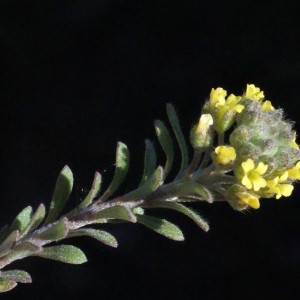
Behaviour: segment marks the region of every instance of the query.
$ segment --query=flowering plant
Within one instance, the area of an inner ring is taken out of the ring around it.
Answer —
[[[30,205],[21,211],[10,226],[5,226],[0,232],[0,291],[5,292],[15,287],[18,282],[24,283],[31,282],[30,274],[22,270],[1,270],[12,262],[30,256],[37,256],[69,263],[80,264],[86,261],[84,253],[78,248],[70,245],[48,246],[48,244],[77,236],[90,236],[112,247],[117,247],[117,240],[108,232],[91,227],[98,223],[102,227],[108,222],[118,223],[122,221],[142,224],[162,235],[177,241],[185,240],[183,234],[177,226],[164,219],[146,215],[151,208],[165,208],[175,210],[188,216],[205,231],[209,230],[208,223],[196,212],[181,203],[203,201],[210,203],[218,201],[226,201],[236,210],[240,211],[251,208],[258,209],[262,198],[278,198],[290,196],[293,190],[293,183],[300,178],[299,146],[296,142],[296,133],[292,128],[292,124],[284,119],[282,110],[274,108],[269,100],[264,100],[264,93],[252,84],[248,84],[245,93],[240,96],[230,95],[221,87],[212,90],[204,106],[198,123],[193,126],[190,133],[190,142],[194,151],[191,161],[189,161],[188,148],[175,111],[171,104],[167,104],[167,114],[181,152],[181,166],[177,175],[172,181],[165,183],[174,160],[174,150],[171,136],[166,126],[159,120],[155,120],[155,128],[158,139],[166,155],[165,166],[157,166],[155,150],[151,141],[146,140],[144,170],[140,184],[136,189],[121,196],[111,198],[125,178],[129,164],[129,152],[125,144],[119,142],[117,146],[115,175],[110,185],[104,193],[100,194],[101,175],[96,171],[91,189],[83,201],[67,214],[61,215],[61,210],[69,197],[73,186],[73,175],[68,166],[64,167],[58,178],[47,216],[44,204],[40,204],[34,213]]]

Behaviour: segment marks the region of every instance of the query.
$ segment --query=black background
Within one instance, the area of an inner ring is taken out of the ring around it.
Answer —
[[[130,190],[138,184],[142,170],[144,139],[156,140],[152,120],[159,119],[166,121],[165,104],[171,101],[177,109],[184,132],[187,136],[191,125],[196,122],[202,105],[211,88],[221,86],[230,93],[241,94],[248,83],[253,83],[263,89],[267,98],[277,107],[283,107],[289,119],[297,121],[299,117],[299,47],[299,1],[157,1],[87,1],[0,1],[1,139],[1,226],[11,222],[20,210],[29,204],[35,208],[42,202],[49,205],[57,176],[64,165],[68,164],[74,173],[75,187],[90,187],[94,172],[98,169],[104,176],[104,187],[112,177],[116,143],[121,140],[128,145],[131,153],[131,166],[127,181],[121,188],[120,193]],[[86,264],[76,266],[35,258],[29,258],[15,262],[7,268],[24,269],[32,275],[33,284],[21,284],[12,291],[2,295],[4,299],[162,299],[298,299],[300,295],[300,218],[299,186],[295,186],[293,197],[261,201],[261,208],[244,213],[235,212],[225,203],[208,204],[200,203],[195,208],[210,222],[211,230],[205,234],[190,220],[174,212],[152,211],[151,215],[162,216],[179,225],[187,237],[184,242],[171,241],[137,224],[111,225],[100,226],[116,236],[120,247],[114,250],[90,238],[80,238],[69,241],[83,249],[89,260]],[[79,199],[75,192],[71,197],[69,208]],[[155,143],[162,163],[164,158],[159,145]],[[296,122],[295,129],[300,130]]]

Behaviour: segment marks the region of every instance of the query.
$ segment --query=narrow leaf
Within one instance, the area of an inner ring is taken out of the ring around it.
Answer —
[[[172,166],[174,158],[174,149],[172,141],[170,134],[168,130],[162,121],[158,120],[157,120],[153,123],[155,124],[155,128],[158,139],[166,155],[166,163],[164,169],[164,178],[166,178]]]
[[[115,206],[111,207],[96,213],[93,217],[93,219],[97,220],[100,219],[119,219],[124,220],[135,223],[136,221],[136,217],[129,208],[121,206]]]
[[[104,231],[88,228],[84,229],[79,229],[68,234],[68,239],[69,237],[82,236],[89,236],[96,239],[101,242],[105,244],[113,247],[117,247],[118,245],[117,241],[112,235],[105,231]]]
[[[144,184],[150,178],[154,172],[156,168],[156,161],[157,159],[155,150],[153,145],[151,141],[150,140],[146,140],[145,142],[146,146],[145,151],[144,165],[144,169],[142,179],[140,185],[140,186]]]
[[[68,245],[62,245],[58,246],[55,246],[43,248],[43,251],[40,252],[35,255],[38,256],[45,258],[59,261],[72,264],[81,264],[87,261],[87,259],[84,253],[78,248],[74,246]]]
[[[56,222],[48,228],[37,234],[32,238],[33,239],[28,240],[36,245],[41,245],[44,243],[38,240],[47,240],[56,241],[62,239],[67,236],[68,230],[68,219],[65,217],[60,220]]]
[[[137,215],[137,221],[142,224],[162,235],[163,235],[173,240],[178,241],[183,241],[184,237],[182,231],[175,225],[164,219],[160,219],[155,217],[143,215]]]
[[[169,103],[168,105],[167,103],[167,112],[169,120],[171,124],[177,140],[180,148],[182,158],[180,171],[177,177],[180,177],[182,174],[186,169],[188,165],[188,152],[187,145],[180,126],[179,124],[179,120],[175,111],[174,107]]]
[[[183,205],[178,203],[162,201],[156,201],[153,205],[152,207],[156,207],[167,208],[171,209],[176,210],[184,214],[189,217],[196,222],[196,224],[202,228],[203,230],[207,232],[209,230],[209,226],[207,222],[200,216],[197,213]]]
[[[10,232],[17,230],[20,232],[25,229],[28,224],[30,221],[32,214],[32,208],[33,207],[29,206],[25,208],[17,215],[10,228]]]
[[[140,199],[146,196],[163,184],[163,169],[160,165],[149,179],[141,186],[139,187],[135,190],[124,195],[122,198],[126,200],[126,201],[136,199]]]
[[[0,280],[11,280],[22,283],[31,283],[32,281],[31,277],[26,271],[20,270],[10,270],[8,271],[3,271],[0,277]]]
[[[90,205],[93,200],[97,195],[100,189],[101,181],[101,174],[97,172],[96,171],[93,182],[91,189],[86,197],[79,206],[79,210],[80,209],[86,208],[89,204]]]
[[[19,235],[19,232],[16,230],[14,230],[4,241],[0,246],[0,257],[2,257],[9,253],[11,250],[15,245]]]
[[[15,281],[11,280],[0,280],[0,293],[9,291],[13,289],[13,288],[17,286],[17,283]]]
[[[65,166],[59,175],[59,176],[57,180],[54,192],[50,206],[49,214],[45,223],[45,225],[51,223],[56,220],[59,215],[69,196],[72,190],[73,184],[73,176],[72,172],[68,166]]]
[[[113,180],[108,188],[98,201],[103,202],[107,200],[118,188],[123,181],[127,173],[129,165],[129,153],[128,149],[126,145],[120,142],[117,144],[116,159],[116,165],[115,174]]]
[[[24,237],[27,234],[31,232],[37,228],[40,224],[44,218],[45,214],[45,206],[42,204],[40,204],[36,211],[31,218],[30,221],[26,227],[20,234],[20,238]]]

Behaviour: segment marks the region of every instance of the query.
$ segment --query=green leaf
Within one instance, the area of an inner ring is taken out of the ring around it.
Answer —
[[[142,179],[140,185],[141,186],[150,178],[155,171],[156,167],[156,161],[157,159],[155,150],[151,141],[147,140],[145,142],[146,145],[144,163],[144,169]]]
[[[93,219],[97,220],[100,219],[119,219],[124,220],[135,223],[136,221],[136,217],[130,209],[126,207],[122,206],[113,206],[96,213],[93,217]]]
[[[173,240],[178,241],[183,241],[184,237],[182,231],[175,225],[164,219],[160,219],[155,217],[143,215],[137,215],[137,221],[142,224],[162,235],[163,235]]]
[[[128,149],[126,145],[120,142],[117,144],[116,159],[116,165],[115,174],[113,180],[108,188],[98,201],[103,202],[107,200],[118,188],[123,181],[127,173],[129,165],[129,158],[130,158]]]
[[[79,209],[81,209],[85,208],[92,203],[93,200],[97,195],[100,189],[101,181],[101,174],[97,172],[96,171],[93,182],[91,189],[88,194],[79,206]]]
[[[62,239],[67,236],[68,230],[68,219],[64,216],[62,219],[56,222],[52,225],[46,229],[37,234],[31,239],[29,239],[29,241],[36,245],[40,245],[44,244],[43,241],[47,240],[52,241],[56,241]]]
[[[11,270],[7,271],[2,271],[2,273],[0,277],[0,280],[11,280],[22,283],[31,283],[32,281],[31,277],[26,271],[20,270]]]
[[[30,221],[26,227],[20,234],[20,238],[24,237],[26,235],[36,229],[40,224],[44,218],[45,214],[45,206],[42,204],[40,204],[36,211],[31,218]]]
[[[9,264],[14,261],[34,254],[42,250],[42,247],[34,245],[29,242],[22,242],[14,247],[6,256],[2,258],[0,264],[0,268],[4,267],[4,266]]]
[[[32,208],[33,207],[29,206],[25,208],[17,215],[10,228],[10,232],[17,230],[20,232],[25,229],[28,224],[29,224],[32,214]]]
[[[157,201],[155,202],[154,202],[152,207],[168,208],[171,209],[175,210],[184,214],[189,217],[196,222],[196,224],[202,228],[203,230],[207,232],[209,230],[209,226],[207,222],[195,212],[189,208],[181,204],[172,202],[161,201]]]
[[[68,234],[68,239],[69,237],[82,236],[89,236],[96,239],[101,242],[105,244],[113,247],[117,247],[118,245],[117,241],[112,235],[105,231],[98,230],[89,228],[85,228],[83,229],[79,229]]]
[[[17,286],[17,283],[15,281],[11,280],[0,280],[0,293],[9,291],[13,289],[13,288]]]
[[[158,139],[166,155],[167,160],[164,169],[164,178],[166,178],[172,166],[174,158],[174,149],[171,137],[169,132],[164,123],[159,120],[157,120],[153,123],[155,124],[155,128]]]
[[[178,198],[187,198],[192,197],[190,198],[195,199],[195,196],[199,200],[205,199],[207,202],[212,203],[213,201],[213,195],[208,189],[194,181],[190,180],[188,181],[184,181],[178,184],[176,187]]]
[[[9,232],[9,227],[10,226],[6,225],[1,229],[0,234],[0,244],[2,243],[7,236]]]
[[[35,255],[38,256],[45,258],[59,261],[72,264],[80,264],[84,263],[88,260],[87,259],[84,253],[78,248],[74,246],[68,245],[62,245],[58,246],[55,246],[43,248],[43,251],[40,252]]]
[[[179,123],[179,120],[175,111],[174,107],[169,103],[168,105],[167,103],[167,112],[169,120],[171,124],[177,140],[180,148],[182,159],[181,164],[181,168],[179,173],[176,178],[180,177],[187,168],[188,164],[188,151],[186,142]]]
[[[153,191],[157,189],[159,186],[163,184],[163,169],[160,165],[149,179],[143,185],[139,187],[135,190],[127,194],[125,194],[122,198],[127,201],[129,200],[140,199],[148,195]]]
[[[68,166],[65,166],[62,170],[57,180],[54,192],[50,206],[49,214],[45,223],[45,225],[51,223],[56,220],[65,204],[72,190],[73,184],[73,176],[72,172]]]
[[[19,234],[20,233],[16,230],[10,233],[10,234],[4,241],[0,246],[0,257],[2,257],[8,254],[11,250],[16,244]]]

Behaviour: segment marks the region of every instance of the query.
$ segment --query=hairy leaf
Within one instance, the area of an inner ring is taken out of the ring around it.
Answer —
[[[94,215],[93,217],[95,220],[102,219],[119,219],[124,220],[135,223],[136,221],[136,217],[129,208],[122,206],[113,206],[99,212]]]
[[[204,219],[191,209],[181,204],[172,202],[160,201],[156,201],[153,205],[153,207],[169,208],[170,209],[176,210],[184,214],[189,217],[196,222],[196,224],[202,228],[203,230],[207,232],[209,230],[209,226],[207,222]]]
[[[170,222],[165,220],[166,219],[160,219],[155,217],[143,215],[137,215],[137,221],[142,224],[146,226],[160,234],[165,236],[173,240],[179,241],[183,241],[184,237],[182,231],[175,225]]]
[[[91,189],[88,194],[79,206],[79,210],[80,209],[86,208],[89,204],[90,205],[93,200],[97,195],[100,189],[101,181],[101,174],[97,172],[96,171],[93,182]]]
[[[0,234],[0,244],[2,243],[7,236],[9,232],[9,227],[10,226],[6,225],[1,229]]]
[[[12,280],[17,282],[26,283],[31,283],[32,281],[31,277],[26,271],[20,270],[10,270],[8,271],[2,271],[2,273],[0,277],[0,280]]]
[[[188,165],[188,151],[185,139],[181,129],[177,115],[173,106],[169,103],[168,105],[167,103],[167,112],[169,120],[171,124],[177,140],[181,151],[182,160],[181,163],[181,168],[179,173],[177,176],[179,178],[186,169]]]
[[[26,234],[31,232],[37,228],[40,224],[44,218],[45,214],[45,206],[42,204],[40,204],[36,211],[31,218],[29,223],[28,224],[20,234],[20,238],[24,237]]]
[[[38,240],[47,240],[56,241],[62,239],[67,236],[68,230],[68,219],[65,217],[63,218],[41,232],[40,232],[31,239],[29,240],[32,242],[37,245],[41,245],[44,243],[43,242]]]
[[[10,232],[17,230],[20,232],[25,229],[28,224],[30,221],[32,214],[32,208],[33,207],[29,206],[25,208],[17,215],[10,228]]]
[[[0,280],[0,293],[9,291],[13,289],[13,288],[17,286],[17,283],[15,281],[11,280]]]
[[[51,223],[56,220],[65,204],[72,190],[73,184],[73,176],[72,172],[68,166],[65,166],[59,175],[59,176],[57,180],[54,192],[50,206],[50,210],[46,221],[45,224],[47,224]]]
[[[148,180],[150,179],[156,168],[156,161],[157,159],[155,150],[151,141],[147,140],[145,141],[146,145],[144,163],[144,169],[142,179],[140,185],[141,186]]]
[[[10,252],[10,251],[15,245],[19,235],[19,232],[16,230],[14,230],[4,241],[0,246],[0,257],[4,256]]]
[[[85,228],[83,229],[79,229],[68,234],[68,239],[69,237],[82,236],[88,236],[92,237],[105,244],[113,247],[117,247],[118,245],[117,240],[112,235],[105,231],[98,230],[89,228]]]
[[[162,121],[158,120],[156,120],[154,124],[155,124],[155,129],[160,143],[166,155],[167,160],[164,169],[164,178],[166,178],[172,166],[174,158],[174,149],[172,141],[170,134],[168,130]]]
[[[116,165],[115,174],[113,179],[110,185],[103,195],[102,195],[98,201],[100,202],[104,202],[105,201],[118,189],[120,185],[123,181],[127,173],[129,165],[129,158],[130,158],[128,149],[126,145],[120,142],[117,144],[116,159]]]
[[[42,247],[35,245],[34,245],[29,242],[22,242],[14,247],[6,256],[1,259],[0,264],[0,268],[4,267],[4,266],[9,264],[14,261],[34,254],[42,250]]]
[[[39,252],[34,255],[39,256],[45,258],[59,261],[72,264],[81,264],[87,261],[87,259],[84,253],[78,248],[74,246],[70,245],[62,245],[58,246],[55,246],[43,248],[43,251]]]
[[[163,169],[160,165],[148,180],[141,186],[139,187],[135,190],[123,196],[123,199],[126,199],[126,201],[136,199],[140,199],[146,196],[150,193],[158,188],[163,182]]]

